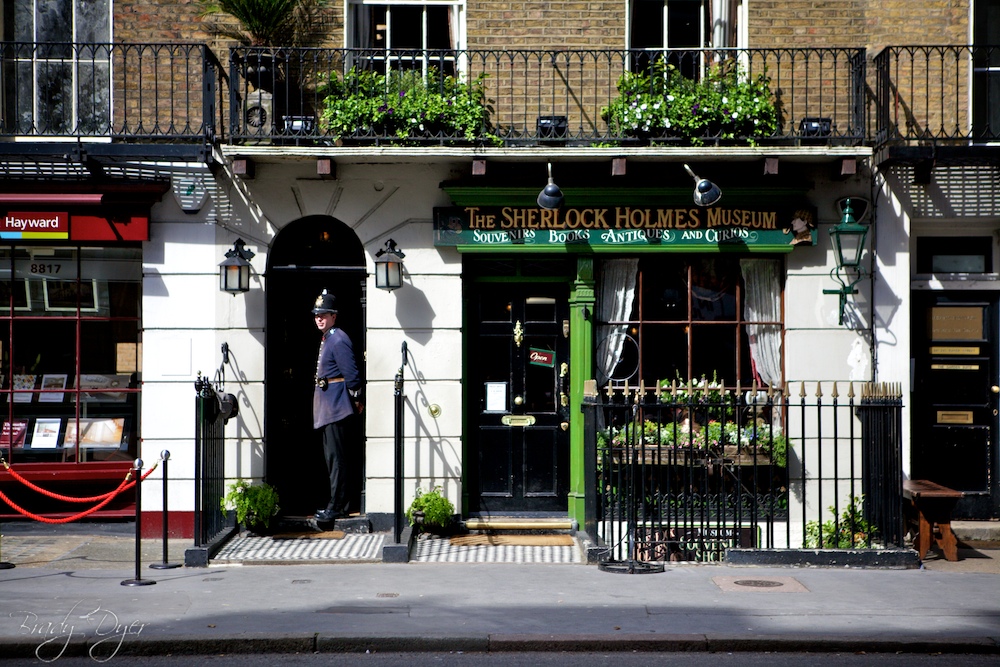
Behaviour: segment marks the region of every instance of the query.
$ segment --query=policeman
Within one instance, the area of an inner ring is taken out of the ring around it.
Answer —
[[[313,404],[314,428],[321,429],[324,454],[329,474],[330,498],[326,508],[318,510],[315,515],[317,521],[328,522],[348,514],[346,454],[347,440],[351,431],[348,420],[363,410],[360,398],[363,385],[359,374],[350,339],[347,334],[335,326],[337,317],[336,298],[325,290],[317,297],[312,311],[317,328],[322,332],[316,371]]]

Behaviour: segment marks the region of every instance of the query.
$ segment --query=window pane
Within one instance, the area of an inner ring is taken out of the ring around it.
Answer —
[[[688,317],[688,303],[686,282],[687,272],[686,264],[659,258],[643,258],[640,262],[640,271],[642,275],[642,318],[646,321],[686,321]]]
[[[736,364],[736,352],[737,348],[736,327],[732,325],[693,325],[692,330],[692,377],[697,378],[705,377],[711,380],[714,377],[728,385],[733,385],[737,381]]]
[[[692,320],[735,321],[737,317],[737,307],[736,289],[740,279],[738,267],[731,262],[721,259],[717,260],[702,260],[692,264],[691,278]]]
[[[389,41],[390,48],[397,49],[423,49],[423,6],[392,6],[390,10]]]

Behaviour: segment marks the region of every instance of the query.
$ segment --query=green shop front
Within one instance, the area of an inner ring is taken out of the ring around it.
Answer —
[[[714,206],[702,208],[691,203],[691,190],[607,189],[567,191],[565,207],[546,211],[534,204],[534,189],[445,187],[455,206],[434,209],[434,245],[455,248],[463,255],[464,368],[464,452],[463,514],[468,516],[505,515],[569,516],[582,523],[586,493],[582,405],[586,383],[605,393],[612,387],[652,390],[666,382],[713,381],[728,387],[780,387],[784,380],[784,287],[787,253],[816,244],[816,211],[801,191],[733,193]]]

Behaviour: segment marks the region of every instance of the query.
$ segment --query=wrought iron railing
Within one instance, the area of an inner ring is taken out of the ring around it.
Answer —
[[[910,142],[926,144],[944,142],[978,143],[1000,141],[1000,46],[943,45],[939,46],[890,46],[881,51],[873,60],[877,117],[872,139],[877,146],[889,143]]]
[[[479,141],[507,145],[548,142],[580,145],[666,143],[693,144],[799,142],[860,144],[866,139],[866,66],[864,49],[749,49],[620,51],[568,51],[510,50],[438,51],[234,48],[230,53],[231,121],[234,142],[328,143],[342,141],[413,144]],[[425,76],[432,72],[432,92],[450,93],[448,75],[481,88],[488,114],[472,133],[436,122],[441,114],[430,114],[413,125],[400,129],[400,100],[414,89],[393,83],[411,78],[414,71]],[[625,72],[652,73],[631,95],[646,118],[616,118],[609,108],[619,95],[619,84]],[[721,74],[729,75],[728,82],[756,83],[765,76],[767,94],[731,87],[715,97],[717,104],[706,105],[683,83],[706,81],[719,93]],[[367,105],[370,122],[338,123],[338,118],[358,112]],[[371,79],[351,75],[353,69],[377,77],[375,88]]]
[[[2,111],[0,136],[156,142],[212,142],[222,138],[221,120],[228,101],[218,86],[221,67],[215,55],[204,44],[151,44],[49,43],[1,42],[0,47],[2,66]]]
[[[586,447],[593,464],[593,502],[589,503],[584,528],[604,548],[610,561],[722,561],[728,549],[819,549],[896,547],[902,544],[900,391],[864,387],[860,397],[851,383],[845,397],[833,385],[800,386],[798,395],[689,385],[655,393],[622,386],[584,404]]]

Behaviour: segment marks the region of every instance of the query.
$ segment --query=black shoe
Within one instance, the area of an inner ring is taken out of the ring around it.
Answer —
[[[318,510],[315,515],[315,520],[322,522],[328,522],[333,521],[341,515],[339,513],[329,509],[325,509],[321,510]]]

